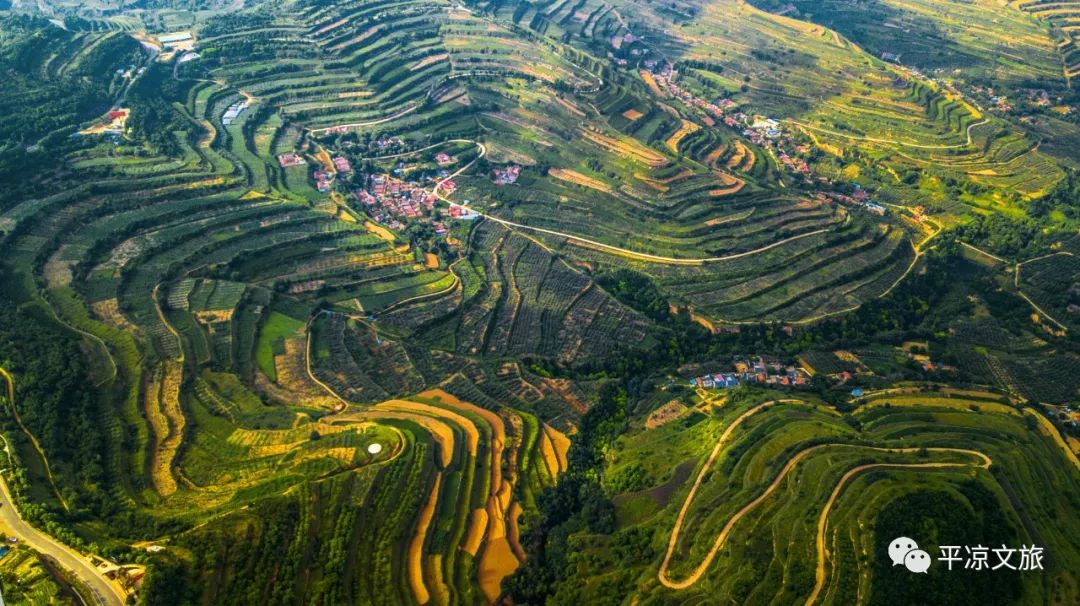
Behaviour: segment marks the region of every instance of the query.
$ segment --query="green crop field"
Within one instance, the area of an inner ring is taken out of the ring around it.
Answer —
[[[1080,499],[1079,244],[1080,101],[1077,2],[622,0],[161,0],[0,2],[0,410],[3,468],[0,531],[31,545],[0,556],[0,583],[9,602],[133,604],[908,604],[1073,604],[1080,600]],[[939,545],[1039,546],[1046,555],[1038,571],[943,570]],[[914,538],[935,560],[927,576],[885,558],[893,535]]]
[[[657,428],[630,430],[607,475],[614,488],[633,476],[632,490],[615,495],[617,529],[609,539],[600,537],[582,544],[577,583],[569,583],[563,599],[597,600],[629,582],[654,596],[679,595],[681,600],[706,600],[720,594],[739,602],[804,601],[812,594],[826,602],[851,603],[868,593],[871,600],[885,600],[890,591],[919,592],[902,577],[878,573],[871,555],[887,538],[875,530],[918,535],[931,544],[944,544],[967,539],[989,544],[1032,542],[1031,528],[1044,527],[1030,517],[1032,509],[1015,507],[1047,497],[1055,486],[1074,486],[1078,469],[1050,438],[1028,432],[1025,414],[997,402],[993,394],[874,396],[843,416],[809,401],[786,399],[778,402],[748,391],[702,417]],[[981,580],[974,574],[952,576],[935,569],[921,590],[972,592],[992,601],[1005,594],[1028,603],[1068,603],[1076,599],[1074,580],[1061,578],[1041,586],[1022,583],[1018,575]],[[950,527],[929,511],[896,511],[900,503],[920,502],[978,512],[979,519],[960,514]],[[1077,549],[1067,528],[1055,527],[1056,537],[1041,534],[1038,541],[1059,544],[1060,553]],[[636,566],[631,555],[636,548],[664,558],[660,568]],[[1004,456],[1046,467],[1040,472],[1020,464],[1005,472]],[[1025,495],[1034,473],[1050,483]],[[1064,512],[1052,506],[1039,509],[1055,520]],[[833,500],[822,526],[822,503]],[[815,582],[815,567],[824,566],[825,577]],[[873,582],[856,571],[874,569]],[[721,533],[733,518],[737,521],[725,535]]]

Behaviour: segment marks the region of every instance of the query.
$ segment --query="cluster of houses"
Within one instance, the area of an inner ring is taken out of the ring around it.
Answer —
[[[333,178],[332,174],[320,169],[314,171],[313,176],[316,185],[316,189],[321,193],[327,193],[331,190]]]
[[[727,98],[722,98],[710,101],[680,87],[676,81],[677,73],[669,63],[646,60],[644,64],[659,88],[690,106],[696,108],[706,114],[701,118],[709,126],[714,126],[719,120],[726,126],[740,132],[745,137],[753,143],[769,149],[775,148],[778,161],[792,172],[801,175],[808,180],[813,177],[809,166],[802,156],[809,156],[810,147],[804,144],[796,144],[791,136],[784,131],[779,121],[763,116],[751,117],[742,112],[734,111],[738,104]],[[788,151],[789,145],[793,151]]]
[[[522,169],[520,165],[511,164],[502,169],[494,169],[493,171],[495,183],[499,185],[507,185],[516,183]]]
[[[811,149],[807,144],[797,144],[791,136],[782,129],[781,124],[777,120],[758,115],[742,133],[746,137],[753,143],[769,149],[775,148],[777,155],[777,160],[787,169],[808,179],[813,175],[804,157],[809,156]],[[788,149],[789,145],[793,151],[789,153]]]
[[[993,96],[990,100],[992,105],[990,109],[1005,112],[1010,111],[1013,107],[1006,96]]]
[[[689,386],[693,388],[716,389],[734,388],[743,385],[763,384],[767,385],[800,386],[809,384],[810,377],[804,370],[798,367],[765,360],[760,357],[737,360],[734,364],[734,372],[713,373],[697,376],[689,380]]]
[[[288,168],[298,166],[306,165],[306,159],[295,153],[286,153],[278,156],[279,165],[283,168]]]
[[[331,161],[333,171],[328,167],[315,170],[312,175],[318,192],[325,193],[331,191],[333,182],[336,174],[349,174],[353,172],[351,165],[347,158],[343,156],[334,156]],[[281,168],[287,168],[306,165],[307,161],[300,155],[294,152],[279,155],[277,159]]]
[[[336,171],[341,174],[347,174],[352,173],[352,168],[347,158],[343,156],[335,156],[332,161]]]
[[[394,229],[402,229],[401,219],[415,220],[432,210],[437,200],[436,196],[424,190],[419,183],[406,181],[384,174],[370,177],[370,190],[358,190],[355,194],[357,198],[365,207],[369,215],[378,222],[385,224]],[[440,231],[441,225],[435,225],[436,233]]]
[[[1012,110],[1013,106],[1010,102],[1007,96],[995,93],[992,87],[973,86],[973,90],[977,93],[982,93],[988,98],[990,105],[990,109],[998,111],[1005,112]]]
[[[456,158],[449,155],[444,152],[439,152],[435,157],[436,163],[440,166],[447,166],[456,163]]]
[[[240,116],[249,106],[248,102],[245,99],[229,106],[222,117],[222,123],[224,126],[228,126]]]
[[[781,164],[790,170],[808,177],[811,175],[811,171],[806,161],[801,156],[791,156],[785,151],[780,151],[777,158]],[[805,144],[800,144],[795,146],[795,153],[808,156],[811,150],[809,146]]]
[[[763,116],[756,116],[747,129],[743,131],[743,134],[751,139],[755,144],[764,144],[766,139],[775,139],[784,134],[780,127],[780,122],[774,119]]]
[[[881,216],[887,215],[887,209],[883,206],[870,199],[867,191],[857,186],[856,189],[850,196],[836,192],[821,192],[816,194],[816,198],[822,202],[836,201],[852,207],[861,208],[871,213]]]
[[[727,114],[737,106],[731,99],[723,98],[712,101],[699,97],[679,86],[675,81],[677,74],[672,68],[671,64],[666,62],[659,64],[653,60],[645,60],[644,65],[651,73],[654,80],[660,88],[664,90],[672,96],[681,100],[688,105],[695,107],[707,114],[703,119],[708,126],[715,126],[715,120],[723,120],[728,127],[738,127],[745,119],[745,115],[740,113]]]

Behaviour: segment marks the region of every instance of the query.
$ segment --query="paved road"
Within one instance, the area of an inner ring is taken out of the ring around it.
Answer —
[[[107,580],[100,576],[94,566],[67,547],[29,525],[19,515],[13,503],[5,480],[0,476],[0,519],[22,543],[56,560],[60,566],[76,576],[82,583],[90,588],[96,603],[105,606],[122,606],[123,600],[115,591]]]
[[[19,514],[15,506],[5,479],[0,474],[0,521],[24,544],[43,554],[50,556],[91,590],[96,604],[107,606],[123,606],[124,599],[90,562],[72,549],[26,523]],[[0,374],[5,380],[9,394],[13,391],[11,377],[5,371]],[[5,438],[4,443],[4,450],[10,452],[10,447]]]

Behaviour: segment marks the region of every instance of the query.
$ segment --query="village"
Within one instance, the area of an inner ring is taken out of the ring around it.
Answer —
[[[872,200],[866,190],[856,185],[855,190],[850,196],[836,192],[820,192],[814,197],[822,202],[839,202],[852,207],[863,209],[873,214],[880,216],[886,215],[888,211],[884,206]]]
[[[689,379],[688,386],[692,388],[713,389],[721,389],[736,388],[743,385],[804,386],[809,384],[811,375],[798,366],[781,364],[777,361],[769,360],[762,356],[739,359],[733,363],[734,372],[707,373]]]
[[[845,350],[805,352],[791,363],[782,363],[779,359],[761,355],[735,357],[727,370],[697,374],[701,369],[690,366],[679,370],[696,374],[684,383],[692,389],[731,389],[749,385],[781,387],[808,387],[815,377],[823,379],[830,385],[847,385],[852,388],[852,395],[858,398],[863,390],[858,386],[879,375],[855,353]],[[896,359],[903,359],[907,371],[938,374],[953,374],[959,371],[957,367],[929,356],[927,342],[906,342],[894,350]]]
[[[402,230],[414,222],[430,224],[436,236],[445,236],[450,230],[437,207],[439,199],[435,192],[436,188],[444,194],[453,194],[458,188],[448,169],[458,163],[458,159],[444,152],[435,153],[433,160],[437,167],[433,172],[424,171],[412,176],[415,168],[401,161],[388,171],[361,175],[359,180],[349,179],[355,170],[345,155],[330,155],[323,151],[315,156],[317,168],[311,172],[311,179],[319,193],[330,194],[336,183],[355,200],[357,207],[375,222],[393,230]],[[516,184],[523,166],[513,164],[491,169],[491,180],[497,186]],[[469,200],[460,203],[449,202],[444,215],[450,219],[467,221],[476,220],[480,216],[469,206]],[[282,168],[304,166],[309,163],[303,154],[294,152],[279,155],[277,159]],[[382,151],[405,146],[399,138],[385,135],[372,143]]]
[[[354,192],[356,198],[375,221],[392,229],[399,230],[404,228],[404,222],[419,220],[431,215],[438,198],[416,181],[407,181],[385,174],[378,174],[369,176],[367,189],[360,189]],[[441,222],[433,220],[431,222],[436,234],[443,235],[447,232],[446,226]]]
[[[811,146],[797,142],[792,134],[784,130],[780,121],[764,116],[752,116],[737,110],[738,105],[729,98],[720,98],[712,101],[702,98],[683,88],[676,81],[678,74],[670,63],[647,60],[643,62],[650,78],[661,91],[704,113],[703,120],[708,126],[714,126],[718,121],[775,155],[777,162],[788,171],[801,177],[808,183],[813,182],[814,176],[805,159],[811,154]]]

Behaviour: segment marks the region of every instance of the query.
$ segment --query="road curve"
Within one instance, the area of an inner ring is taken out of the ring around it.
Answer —
[[[729,425],[717,441],[716,445],[700,471],[686,498],[677,518],[669,538],[667,551],[658,573],[660,582],[669,588],[681,589],[689,586],[698,580],[724,542],[729,531],[728,527],[733,526],[735,522],[730,521],[717,539],[713,549],[703,562],[687,580],[677,582],[670,579],[667,574],[667,570],[674,552],[683,522],[695,495],[705,476],[732,434],[744,421],[767,405],[777,403],[774,401],[766,401],[750,408]],[[737,513],[738,518],[743,514]]]
[[[683,504],[669,538],[667,551],[658,572],[658,580],[665,586],[672,589],[684,589],[696,583],[705,573],[726,541],[737,522],[768,498],[782,483],[792,469],[809,455],[823,448],[848,447],[891,453],[913,453],[922,449],[916,448],[892,448],[872,447],[849,444],[822,444],[802,450],[788,461],[764,492],[734,513],[727,521],[703,560],[688,577],[681,580],[674,580],[667,574],[686,515],[700,485],[734,430],[752,415],[776,401],[768,401],[750,408],[739,417],[724,431],[706,462],[701,469]],[[940,467],[969,466],[964,463],[937,463],[915,464],[884,463],[866,465],[850,470],[841,480],[835,489],[819,521],[818,544],[818,585],[807,604],[815,600],[824,582],[824,525],[828,512],[843,486],[853,476],[866,469],[878,467]],[[982,459],[981,467],[989,467],[991,461],[985,454],[973,450],[944,448],[926,448],[931,452],[952,452],[973,455]],[[781,402],[799,402],[799,400],[781,400]]]
[[[825,532],[829,513],[836,500],[848,481],[857,475],[867,470],[887,468],[900,469],[921,469],[967,467],[972,465],[967,463],[955,463],[941,462],[935,463],[896,464],[891,463],[869,464],[858,466],[846,472],[834,489],[819,517],[816,536],[816,546],[817,558],[815,587],[805,603],[806,606],[812,605],[817,599],[826,581],[826,565]],[[965,449],[943,448],[927,448],[927,452],[947,452],[967,454],[983,459],[978,466],[987,470],[992,464],[992,459],[982,452]],[[899,452],[911,452],[919,450],[915,448],[894,449]]]
[[[644,253],[607,244],[565,232],[536,227],[513,222],[488,214],[471,207],[469,209],[478,215],[508,227],[561,237],[572,243],[577,243],[612,254],[649,262],[676,265],[700,265],[704,263],[727,261],[758,254],[779,246],[804,238],[829,232],[829,228],[820,229],[800,234],[748,251],[721,256],[698,258],[684,258],[663,256]],[[437,182],[430,192],[438,198],[449,203],[454,203],[439,192],[443,184],[465,171],[476,161],[474,160],[451,175]],[[479,142],[471,141],[480,147],[478,158],[486,155],[486,147]]]
[[[11,408],[12,415],[15,420],[26,436],[27,436],[42,462],[47,479],[58,501],[66,511],[70,511],[69,506],[57,487],[49,462],[45,453],[37,439],[31,431],[24,424],[15,405],[15,395],[14,391],[15,387],[14,379],[10,373],[2,367],[0,367],[0,376],[6,381],[7,389],[6,389],[8,404]]]
[[[0,476],[0,519],[22,543],[55,560],[58,564],[78,578],[83,584],[90,588],[96,604],[104,606],[123,606],[125,597],[120,596],[110,583],[100,575],[95,567],[88,561],[68,547],[60,543],[26,523],[17,512],[13,502],[5,479]]]
[[[18,512],[5,479],[0,474],[0,519],[20,541],[37,551],[50,557],[75,576],[92,591],[96,603],[103,606],[123,606],[126,596],[120,595],[110,582],[102,576],[96,568],[79,553],[26,523]],[[13,391],[14,387],[12,378],[5,369],[0,368],[0,374],[6,381],[11,405],[14,407]],[[10,451],[10,447],[5,439],[5,450]]]

